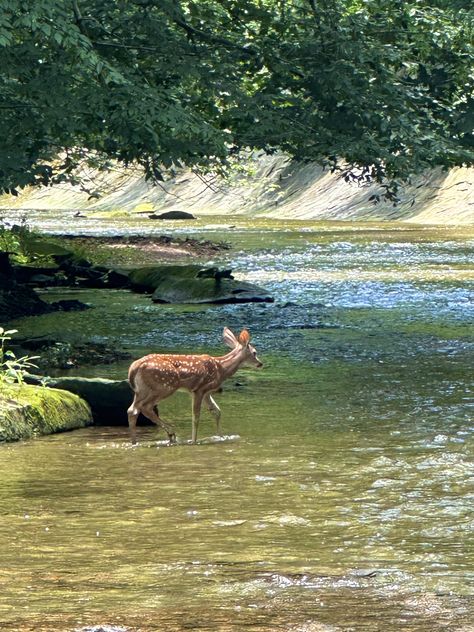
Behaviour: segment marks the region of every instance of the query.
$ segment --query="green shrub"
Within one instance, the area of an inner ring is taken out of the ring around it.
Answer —
[[[23,384],[25,372],[26,374],[30,368],[37,366],[32,361],[40,356],[24,356],[17,358],[13,351],[6,349],[6,345],[7,341],[11,340],[11,334],[17,333],[16,329],[9,330],[5,330],[0,326],[0,386],[7,384]]]
[[[43,237],[30,229],[25,220],[21,220],[20,224],[10,225],[4,223],[0,225],[0,251],[8,252],[12,263],[20,265],[31,265],[50,266],[55,264],[53,256],[60,254],[65,254],[70,252],[52,240]]]

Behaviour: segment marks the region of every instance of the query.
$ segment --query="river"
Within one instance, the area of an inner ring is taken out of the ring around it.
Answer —
[[[270,288],[276,303],[201,307],[153,305],[147,297],[122,291],[74,290],[60,293],[93,303],[95,309],[21,319],[12,324],[25,336],[59,331],[65,340],[93,340],[115,345],[137,357],[148,352],[226,352],[220,340],[223,326],[249,329],[265,370],[238,372],[216,398],[222,410],[223,439],[215,438],[213,420],[204,412],[198,445],[188,445],[191,429],[189,397],[180,393],[162,403],[161,413],[177,427],[178,445],[168,448],[154,428],[139,426],[139,447],[130,448],[126,428],[95,427],[0,447],[0,629],[5,630],[64,631],[105,624],[129,631],[278,631],[309,632],[417,630],[473,630],[473,429],[474,307],[472,302],[474,229],[419,227],[401,224],[328,223],[217,218],[184,227],[172,222],[167,233],[232,242],[233,247],[213,262],[231,266],[238,277]],[[164,227],[116,219],[75,226],[76,232],[95,234],[162,232]],[[76,374],[124,378],[128,361],[113,365],[82,367]],[[29,221],[53,233],[63,231],[59,218],[37,214]],[[55,301],[60,291],[51,289],[44,298]]]

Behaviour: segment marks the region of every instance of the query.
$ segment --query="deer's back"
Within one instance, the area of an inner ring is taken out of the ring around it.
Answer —
[[[194,390],[216,383],[216,388],[218,387],[219,371],[218,363],[212,356],[206,355],[153,354],[149,354],[133,362],[130,367],[128,376],[131,386],[135,390],[138,374],[140,384],[146,383],[150,387],[164,382],[175,389],[182,388]]]

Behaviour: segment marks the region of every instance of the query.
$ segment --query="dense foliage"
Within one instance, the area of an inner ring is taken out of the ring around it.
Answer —
[[[77,166],[85,159],[100,166],[111,160],[142,164],[148,177],[160,179],[163,172],[177,165],[219,170],[242,148],[282,150],[300,160],[316,160],[333,166],[342,159],[348,166],[347,176],[397,180],[434,165],[474,164],[474,13],[471,0],[284,0],[0,0],[0,190],[14,193],[18,187],[33,183],[46,184],[77,177]]]

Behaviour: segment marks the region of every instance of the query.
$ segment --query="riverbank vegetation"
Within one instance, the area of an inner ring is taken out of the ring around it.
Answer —
[[[14,441],[40,435],[83,427],[92,423],[90,408],[86,402],[74,394],[60,390],[53,390],[44,386],[32,386],[25,384],[25,378],[28,370],[35,367],[36,356],[28,356],[16,357],[15,353],[7,346],[16,330],[5,330],[0,327],[0,441]]]

